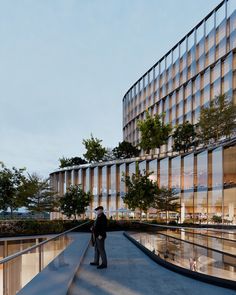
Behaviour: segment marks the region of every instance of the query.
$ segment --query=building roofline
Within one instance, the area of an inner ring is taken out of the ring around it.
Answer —
[[[126,96],[131,89],[140,81],[154,68],[167,56],[181,43],[190,35],[191,35],[193,31],[202,25],[207,19],[211,17],[212,14],[216,11],[222,6],[230,0],[223,0],[209,13],[196,25],[186,34],[185,34],[183,38],[179,41],[165,54],[150,68],[134,83],[132,85],[126,92],[123,97],[122,101],[124,101],[125,96]]]
[[[111,161],[102,162],[87,164],[71,166],[57,169],[50,173],[50,175],[54,174],[55,173],[63,172],[78,169],[82,169],[105,166],[120,165],[127,163],[127,164],[133,162],[140,162],[144,161],[161,160],[167,157],[171,159],[179,156],[183,157],[188,155],[192,153],[195,155],[205,151],[211,151],[217,148],[222,147],[229,147],[235,144],[236,144],[236,133],[232,139],[227,139],[223,140],[220,142],[210,145],[206,147],[199,147],[198,149],[189,151],[189,152],[172,155],[167,154],[163,156],[159,157],[156,155],[151,156],[151,155],[132,158],[124,159],[113,160]]]

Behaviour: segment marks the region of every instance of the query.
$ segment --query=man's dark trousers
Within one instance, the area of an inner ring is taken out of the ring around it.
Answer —
[[[101,256],[102,264],[103,265],[107,266],[107,258],[105,250],[105,238],[102,237],[100,240],[97,236],[95,243],[95,251],[94,262],[98,264],[99,264],[99,259]]]

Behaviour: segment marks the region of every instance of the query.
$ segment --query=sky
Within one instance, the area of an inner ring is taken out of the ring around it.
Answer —
[[[113,148],[122,140],[122,98],[131,85],[156,62],[221,1],[217,0],[70,0],[0,0],[0,160],[8,167],[26,168],[29,173],[35,172],[44,177],[59,167],[59,158],[66,157],[82,156],[85,152],[82,140],[90,137],[91,132],[95,137],[103,140],[102,144],[106,147]]]

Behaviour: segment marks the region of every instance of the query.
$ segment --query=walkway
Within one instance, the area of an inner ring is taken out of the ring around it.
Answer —
[[[160,266],[153,261],[123,236],[122,232],[107,233],[109,234],[106,242],[106,246],[109,264],[107,269],[97,270],[95,266],[90,266],[88,262],[93,261],[93,248],[89,248],[83,260],[71,289],[70,295],[146,295],[197,295],[202,294],[213,295],[236,295],[235,291],[222,288],[194,280],[170,271]]]

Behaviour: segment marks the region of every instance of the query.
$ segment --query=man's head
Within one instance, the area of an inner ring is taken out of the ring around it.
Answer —
[[[102,214],[104,209],[103,206],[97,206],[99,207],[95,208],[95,210],[98,216],[99,214],[100,216],[101,212]]]

